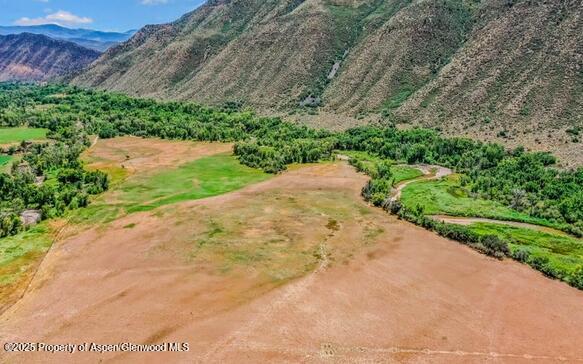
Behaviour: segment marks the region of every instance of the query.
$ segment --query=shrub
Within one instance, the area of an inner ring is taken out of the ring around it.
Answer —
[[[532,267],[547,276],[553,278],[561,279],[562,275],[555,269],[554,269],[550,263],[550,260],[546,257],[537,256],[530,259],[527,263]]]
[[[520,262],[525,263],[527,262],[530,257],[530,252],[526,250],[522,249],[519,249],[512,253],[512,258]]]
[[[391,188],[389,180],[379,179],[373,179],[369,180],[362,190],[362,196],[368,201],[372,203],[376,206],[381,206],[389,194]]]
[[[19,216],[13,213],[8,213],[0,217],[0,237],[4,237],[14,235],[23,230],[23,226],[22,221]]]
[[[571,275],[569,283],[573,286],[580,289],[583,289],[583,266],[579,266]]]
[[[488,235],[481,237],[480,242],[488,251],[490,255],[499,256],[499,255],[506,256],[510,255],[510,251],[507,243],[501,240],[498,236],[494,235]]]

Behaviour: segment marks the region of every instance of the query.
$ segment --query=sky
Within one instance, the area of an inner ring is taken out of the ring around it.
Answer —
[[[23,25],[56,24],[72,28],[84,28],[108,31],[124,31],[138,29],[147,24],[157,24],[170,22],[201,5],[205,0],[0,0],[0,25]]]

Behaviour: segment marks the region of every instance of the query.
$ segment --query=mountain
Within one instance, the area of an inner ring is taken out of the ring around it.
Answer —
[[[18,35],[0,36],[0,81],[44,81],[75,72],[86,66],[99,57],[100,52],[82,47],[74,43],[61,40],[55,40],[43,35],[23,33]]]
[[[303,106],[315,106],[322,115],[341,115],[336,120],[376,119],[405,126],[421,125],[439,128],[446,134],[471,136],[541,149],[552,149],[576,159],[581,149],[577,134],[583,127],[583,8],[578,0],[545,1],[536,0],[212,0],[170,24],[145,26],[126,42],[112,48],[72,81],[76,84],[122,91],[135,95],[169,99],[183,99],[215,104],[231,101],[240,101],[260,109],[291,111],[301,110]]]
[[[72,29],[53,24],[45,24],[47,25],[29,26],[0,26],[0,35],[18,34],[25,33],[40,34],[57,39],[68,40],[84,47],[100,51],[104,51],[113,46],[129,39],[136,31],[132,30],[124,33],[112,32],[105,32],[87,29]]]

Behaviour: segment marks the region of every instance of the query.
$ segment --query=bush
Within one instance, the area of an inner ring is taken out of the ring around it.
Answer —
[[[366,201],[372,202],[375,206],[382,206],[383,203],[388,196],[391,188],[389,180],[379,179],[373,179],[369,180],[362,190],[362,195]]]
[[[481,237],[480,242],[488,251],[489,255],[500,256],[506,256],[510,255],[510,250],[507,243],[501,240],[498,236],[494,235],[488,235]]]
[[[22,221],[19,216],[13,213],[5,213],[0,219],[0,237],[4,237],[14,235],[22,231],[23,227]]]
[[[522,249],[519,249],[512,253],[512,258],[520,262],[525,263],[529,260],[530,256],[530,252],[526,250]]]
[[[546,257],[537,256],[530,259],[527,263],[532,267],[537,270],[541,272],[545,275],[552,278],[562,279],[562,274],[552,267],[550,260]]]
[[[581,289],[583,289],[583,266],[579,266],[571,275],[569,283],[574,287]]]
[[[374,192],[370,198],[370,202],[375,206],[379,207],[383,206],[384,203],[387,197],[388,196],[384,193],[376,192],[375,194]]]

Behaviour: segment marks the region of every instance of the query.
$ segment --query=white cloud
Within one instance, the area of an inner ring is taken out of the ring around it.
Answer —
[[[141,0],[141,4],[146,5],[153,5],[164,4],[168,3],[168,0]]]
[[[76,26],[84,24],[89,24],[93,22],[93,19],[86,17],[81,17],[71,13],[67,11],[60,10],[54,13],[46,15],[45,17],[33,18],[24,17],[17,20],[14,23],[18,25],[31,25],[52,24],[56,24],[64,26]]]

